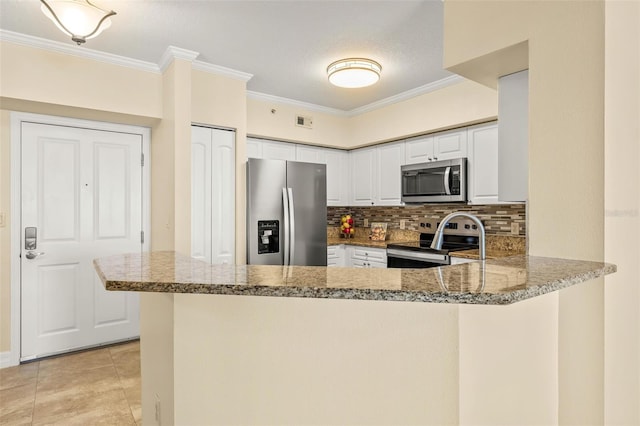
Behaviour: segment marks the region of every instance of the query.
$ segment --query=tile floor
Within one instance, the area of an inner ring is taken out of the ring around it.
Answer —
[[[37,425],[48,424],[71,425],[141,425],[140,366],[139,341],[135,341],[42,360],[14,367],[0,369],[0,425]]]

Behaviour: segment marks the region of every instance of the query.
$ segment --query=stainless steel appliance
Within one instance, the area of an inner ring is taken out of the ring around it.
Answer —
[[[432,220],[421,224],[428,232],[421,233],[419,241],[387,244],[387,268],[426,268],[447,265],[451,264],[451,253],[460,250],[479,249],[479,231],[477,225],[469,219],[452,219],[446,226],[443,233],[442,249],[438,250],[430,248],[440,221]]]
[[[248,264],[261,265],[292,265],[327,266],[327,250],[326,165],[277,160],[249,159],[247,163],[247,258]]]
[[[452,202],[467,202],[467,158],[457,158],[459,159],[446,160],[415,164],[401,166],[401,184],[402,191],[401,198],[402,202],[409,203]]]

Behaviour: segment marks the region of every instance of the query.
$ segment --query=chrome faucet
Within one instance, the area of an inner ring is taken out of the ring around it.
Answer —
[[[485,229],[480,219],[473,215],[462,212],[455,212],[446,216],[440,223],[435,233],[434,238],[431,244],[431,248],[439,250],[442,248],[444,230],[451,219],[458,217],[465,217],[473,221],[477,225],[479,232],[479,260],[486,260],[485,237]]]

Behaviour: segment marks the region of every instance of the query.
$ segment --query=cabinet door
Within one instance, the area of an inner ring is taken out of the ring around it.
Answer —
[[[303,145],[298,144],[296,147],[296,161],[306,162],[313,163],[326,164],[324,151],[323,148],[314,147]]]
[[[373,205],[375,197],[374,190],[374,182],[376,158],[375,154],[376,152],[375,148],[364,148],[356,150],[350,152],[351,161],[352,191],[352,205]]]
[[[262,140],[259,139],[247,138],[246,143],[246,148],[247,158],[256,158],[260,159],[263,158],[262,145]]]
[[[434,160],[445,160],[464,157],[467,157],[467,132],[465,128],[464,130],[456,130],[439,133],[434,135]]]
[[[376,166],[377,172],[375,176],[376,194],[375,204],[382,205],[401,205],[401,177],[400,168],[404,161],[405,157],[405,143],[395,143],[383,144],[376,148]]]
[[[429,161],[433,161],[434,151],[434,139],[431,135],[427,137],[423,137],[407,140],[405,143],[405,160],[404,164],[410,164],[425,163]]]
[[[264,159],[296,161],[296,144],[281,142],[262,140],[262,154]]]
[[[475,126],[468,129],[468,138],[469,142],[468,149],[468,196],[470,204],[494,204],[498,203],[498,127],[496,123],[483,125]]]
[[[349,153],[345,151],[330,149],[326,149],[324,153],[327,169],[327,205],[332,206],[345,206],[349,205],[349,169]]]

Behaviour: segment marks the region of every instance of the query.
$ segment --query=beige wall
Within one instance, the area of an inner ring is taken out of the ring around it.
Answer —
[[[310,110],[288,104],[249,97],[247,101],[247,122],[249,135],[263,138],[339,148],[350,148],[350,143],[348,135],[349,118]],[[296,115],[308,116],[313,118],[313,128],[309,129],[297,126],[295,120]]]
[[[356,116],[350,119],[349,128],[349,147],[353,148],[377,142],[382,142],[420,134],[493,120],[497,117],[497,91],[468,80],[411,99]]]
[[[10,325],[11,303],[10,280],[10,248],[11,218],[9,213],[10,205],[10,132],[9,113],[0,109],[0,213],[4,213],[4,226],[0,227],[0,353],[9,351],[11,347]]]
[[[445,2],[445,67],[459,71],[486,84],[488,80],[513,71],[514,62],[522,64],[522,52],[528,53],[529,83],[529,176],[528,229],[530,254],[582,259],[603,260],[604,256],[604,125],[604,3],[599,1],[546,2],[534,1],[505,2],[501,1],[450,1]],[[558,391],[557,421],[561,424],[601,424],[604,420],[604,344],[603,279],[559,293],[558,314],[558,389],[548,388],[549,393]],[[509,381],[508,372],[497,370],[495,380]],[[492,59],[493,67],[478,69],[488,55]],[[486,413],[497,422],[501,422],[500,413]]]
[[[493,120],[497,117],[497,91],[472,81],[466,80],[447,87],[351,117],[334,115],[312,111],[281,103],[249,98],[247,104],[248,134],[258,137],[345,149],[353,149],[359,147],[462,126]],[[313,129],[307,129],[296,126],[294,120],[295,115],[306,115],[314,118]]]
[[[618,272],[605,278],[605,423],[613,425],[640,425],[640,261],[640,184],[640,29],[640,1],[607,1],[606,6],[605,103],[605,260],[618,265]]]

